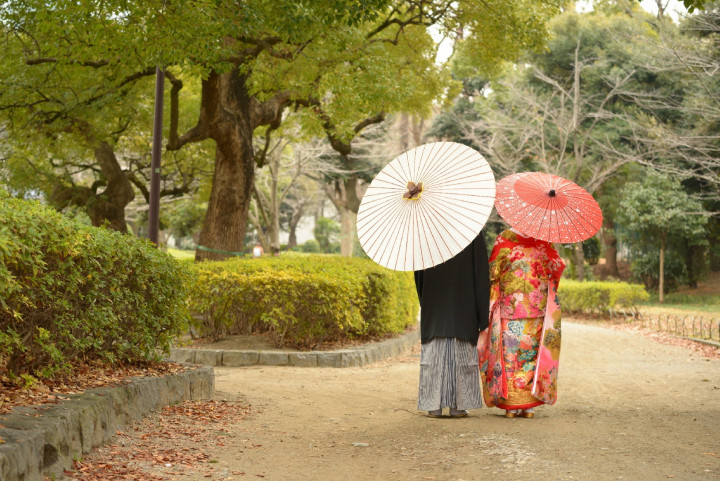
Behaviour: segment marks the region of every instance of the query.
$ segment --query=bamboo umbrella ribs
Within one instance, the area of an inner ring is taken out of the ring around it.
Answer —
[[[423,270],[449,260],[473,241],[485,224],[492,210],[495,197],[495,182],[491,168],[480,153],[462,144],[450,142],[434,142],[410,150],[393,159],[374,179],[364,196],[358,212],[357,231],[361,245],[370,258],[382,266],[399,271]]]
[[[602,213],[598,204],[590,194],[577,184],[556,175],[538,172],[525,172],[511,175],[498,182],[495,205],[499,215],[512,227],[526,235],[549,242],[564,243],[580,242],[594,236],[602,225]]]

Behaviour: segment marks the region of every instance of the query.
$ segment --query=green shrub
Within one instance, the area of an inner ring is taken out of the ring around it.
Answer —
[[[301,246],[300,245],[300,249],[302,252],[311,253],[319,253],[320,251],[320,247],[318,242],[314,239],[311,239],[307,241]]]
[[[584,257],[588,264],[592,265],[596,265],[599,261],[599,257],[601,253],[600,242],[597,237],[593,237],[582,242],[582,246]]]
[[[187,270],[165,253],[154,248],[149,242],[102,228],[87,226],[37,203],[12,198],[0,190],[0,369],[6,367],[12,376],[28,374],[40,377],[50,377],[60,370],[67,370],[74,359],[100,359],[111,363],[156,358],[159,350],[167,351],[173,338],[184,330],[188,316],[185,301]]]
[[[659,256],[657,252],[650,253],[639,253],[634,256],[631,266],[632,279],[643,283],[647,289],[657,292],[659,288]],[[669,293],[678,289],[683,284],[687,284],[688,280],[687,269],[684,261],[677,252],[673,251],[667,250],[665,255],[664,276],[664,289],[665,293]]]
[[[286,254],[282,256],[257,259],[236,259],[219,262],[207,262],[193,266],[196,276],[190,290],[190,308],[197,316],[196,326],[202,335],[218,338],[226,334],[249,333],[271,333],[276,345],[312,348],[323,342],[365,335],[381,335],[400,332],[416,321],[419,306],[411,273],[403,273],[387,270],[368,260],[335,256]]]
[[[604,314],[610,310],[620,307],[631,309],[636,309],[639,302],[646,301],[650,297],[642,285],[619,282],[604,282],[600,281],[580,282],[563,279],[560,284],[559,293],[560,302],[563,312],[589,314],[597,313]]]

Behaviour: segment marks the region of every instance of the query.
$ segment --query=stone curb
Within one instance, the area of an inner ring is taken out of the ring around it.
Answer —
[[[402,354],[410,349],[420,338],[420,329],[415,329],[398,338],[346,349],[331,351],[307,351],[303,352],[287,351],[229,350],[221,350],[178,348],[172,349],[168,360],[203,365],[215,366],[236,367],[259,365],[272,366],[317,367],[359,367]]]
[[[134,377],[127,385],[89,389],[82,394],[62,395],[66,400],[61,403],[37,406],[17,407],[9,414],[0,416],[0,438],[5,442],[0,445],[0,481],[42,481],[44,475],[56,479],[63,479],[63,470],[72,467],[73,460],[79,459],[95,447],[107,442],[120,430],[151,412],[182,401],[211,398],[214,391],[214,369],[207,367],[198,367],[186,372],[159,377]]]
[[[704,344],[720,348],[720,343],[710,340],[696,338],[690,337],[683,337],[683,340],[684,339]]]

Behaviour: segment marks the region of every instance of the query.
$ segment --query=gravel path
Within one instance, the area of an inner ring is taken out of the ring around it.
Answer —
[[[356,480],[462,480],[503,481],[526,480],[720,480],[720,360],[711,360],[681,347],[657,343],[639,334],[595,325],[565,323],[557,405],[538,408],[536,419],[505,419],[501,410],[483,408],[462,419],[433,419],[416,410],[419,363],[419,343],[409,355],[359,368],[308,368],[282,367],[216,368],[217,400],[188,403],[163,410],[117,436],[116,440],[87,456],[70,479],[115,481],[120,480]]]
[[[696,480],[720,479],[720,361],[705,359],[679,347],[662,345],[638,335],[595,326],[565,323],[559,385],[559,401],[555,406],[539,408],[535,419],[505,419],[500,410],[484,408],[463,419],[431,419],[416,410],[419,345],[407,356],[361,368],[336,369],[275,367],[217,368],[216,388],[220,397],[241,399],[251,405],[254,413],[231,429],[239,442],[215,454],[219,472],[244,474],[233,476],[233,480],[259,476],[275,480],[306,479],[331,480],[398,480],[417,479],[458,480],[503,479],[524,480],[551,479]]]

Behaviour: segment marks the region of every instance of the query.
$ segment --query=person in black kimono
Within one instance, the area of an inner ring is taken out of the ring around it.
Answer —
[[[441,417],[443,408],[448,407],[450,417],[463,417],[468,415],[468,410],[480,408],[482,404],[482,395],[480,387],[477,342],[479,332],[488,328],[489,312],[489,270],[486,246],[482,232],[464,250],[446,262],[421,271],[415,271],[415,283],[421,307],[421,360],[418,403],[418,409],[425,411],[432,417]]]

